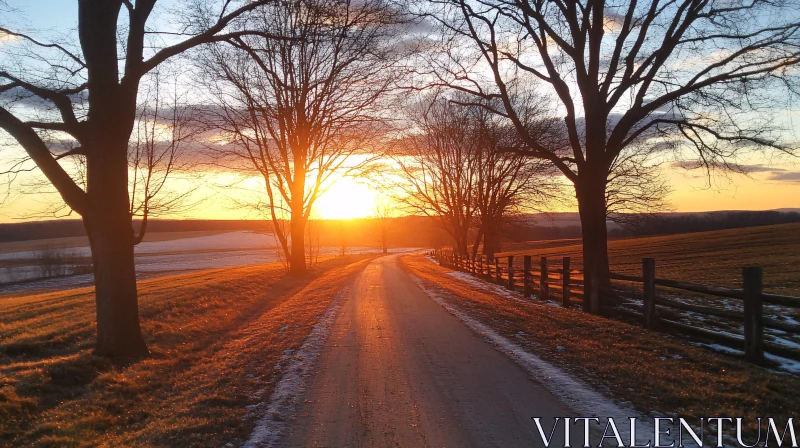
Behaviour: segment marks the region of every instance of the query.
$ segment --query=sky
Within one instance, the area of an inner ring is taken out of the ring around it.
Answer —
[[[741,162],[747,174],[720,174],[709,179],[702,170],[685,170],[666,163],[661,167],[672,191],[666,198],[674,212],[689,212],[724,210],[763,210],[800,207],[800,159],[791,157],[772,158],[753,156]],[[377,191],[362,179],[338,178],[317,204],[314,216],[329,219],[368,217],[372,215],[376,198],[386,193]],[[9,0],[10,5],[18,10],[15,22],[30,30],[43,33],[54,31],[65,33],[75,29],[77,22],[77,0]],[[205,184],[195,193],[198,205],[171,218],[241,219],[262,217],[234,205],[224,198],[232,193],[223,191],[219,186],[222,182],[212,174],[205,178]],[[62,212],[56,215],[43,215],[39,212],[58,200],[56,195],[24,194],[9,192],[5,200],[0,199],[0,222],[9,222],[66,215]],[[571,205],[556,205],[553,211],[574,211]],[[27,181],[35,182],[37,174],[30,174]],[[800,119],[793,134],[800,135]],[[2,54],[3,39],[0,35],[0,58]],[[798,111],[789,111],[793,117]]]

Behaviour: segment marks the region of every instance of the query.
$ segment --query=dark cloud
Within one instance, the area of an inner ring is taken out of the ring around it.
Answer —
[[[800,172],[781,171],[777,172],[772,172],[769,177],[769,180],[777,181],[790,182],[800,182]]]
[[[729,169],[746,174],[763,173],[767,173],[767,180],[771,181],[786,182],[800,182],[800,172],[787,170],[783,168],[771,167],[759,164],[748,164],[742,165],[736,164],[732,164],[725,166],[719,163],[709,163],[710,169]],[[701,169],[706,167],[699,161],[679,161],[671,164],[671,168],[677,168],[689,170]]]
[[[37,96],[22,87],[16,87],[4,92],[0,92],[0,101],[34,108],[49,107],[53,107],[52,103]],[[78,93],[69,95],[69,97],[75,105],[88,102],[88,91],[85,90]]]

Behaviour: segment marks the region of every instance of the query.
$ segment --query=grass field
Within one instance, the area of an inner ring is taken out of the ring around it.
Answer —
[[[800,296],[800,223],[777,225],[685,234],[611,240],[608,245],[612,272],[641,275],[641,258],[654,257],[656,261],[657,277],[717,286],[741,288],[741,267],[748,265],[762,266],[764,273],[764,291],[789,295]],[[560,244],[537,241],[509,245],[499,256],[516,255],[533,255],[535,260],[541,256],[552,257],[552,263],[560,263],[560,257],[571,256],[573,267],[580,269],[582,252],[579,240],[562,240]]]
[[[0,298],[0,446],[222,446],[231,442],[238,446],[247,437],[258,414],[258,405],[268,397],[276,377],[276,364],[284,351],[298,347],[330,304],[336,292],[362,268],[370,256],[349,256],[324,261],[305,278],[289,278],[280,263],[205,271],[142,281],[139,285],[142,324],[152,356],[139,361],[114,363],[91,354],[94,335],[94,299],[89,288],[43,294]]]
[[[516,301],[448,275],[451,270],[442,267],[417,254],[401,258],[406,269],[438,290],[446,300],[473,318],[492,328],[503,336],[561,369],[581,379],[585,384],[614,398],[619,402],[630,403],[643,415],[693,418],[716,416],[741,416],[752,435],[758,417],[770,416],[785,422],[787,417],[796,417],[800,406],[800,378],[767,370],[747,363],[739,358],[718,354],[665,334],[646,331],[639,326],[585,313],[575,309],[567,309],[537,301]]]

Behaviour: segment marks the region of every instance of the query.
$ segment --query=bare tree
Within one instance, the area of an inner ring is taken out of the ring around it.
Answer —
[[[436,217],[453,239],[456,250],[465,256],[469,253],[470,239],[473,234],[472,257],[476,255],[483,240],[483,252],[490,256],[497,250],[500,236],[497,229],[510,214],[532,210],[552,195],[557,196],[557,188],[550,179],[549,167],[541,162],[531,162],[527,156],[506,149],[518,141],[517,134],[507,121],[487,111],[488,105],[457,92],[450,97],[430,96],[409,108],[411,132],[398,143],[399,148],[394,157],[402,175],[392,188],[402,193],[396,199],[412,213]],[[543,138],[557,138],[558,128],[549,120],[542,120],[530,113],[531,120],[527,125],[532,132],[542,133]]]
[[[476,125],[474,135],[468,136],[476,141],[477,172],[476,185],[473,191],[473,200],[477,213],[477,225],[472,253],[474,259],[482,242],[482,253],[491,258],[500,250],[500,239],[499,228],[510,216],[531,211],[559,196],[559,188],[551,179],[553,174],[546,163],[506,149],[515,146],[518,138],[514,129],[501,117],[490,112],[488,108],[481,105],[470,105],[469,113]],[[559,131],[552,121],[546,120],[531,121],[527,127],[529,131],[543,134]]]
[[[234,140],[225,154],[244,162],[239,168],[249,170],[263,179],[270,216],[274,223],[286,218],[290,223],[289,232],[284,232],[276,225],[276,232],[292,272],[301,273],[306,270],[303,233],[314,205],[335,174],[341,175],[353,166],[349,164],[352,154],[366,151],[380,134],[384,101],[402,72],[398,64],[404,54],[398,46],[403,20],[402,14],[385,0],[368,0],[356,2],[333,0],[289,0],[274,3],[242,26],[261,31],[261,36],[237,36],[218,46],[204,56],[203,63],[213,71],[206,79],[218,102],[217,124]]]
[[[349,239],[348,230],[345,225],[345,220],[338,220],[337,226],[337,230],[340,249],[340,256],[345,256],[347,253],[347,248],[349,243]]]
[[[129,162],[131,175],[130,196],[130,215],[139,221],[138,231],[135,232],[134,244],[140,243],[145,235],[149,217],[185,212],[196,204],[189,200],[192,193],[196,191],[196,184],[180,188],[168,185],[167,180],[176,183],[175,172],[189,173],[194,170],[190,154],[186,154],[188,145],[193,143],[201,128],[195,125],[191,107],[182,103],[183,95],[173,89],[170,93],[164,92],[159,73],[153,73],[151,85],[142,91],[138,115],[132,135],[129,153]],[[186,184],[191,179],[184,179]]]
[[[321,248],[321,230],[322,225],[319,217],[312,214],[306,225],[306,240],[308,244],[308,254],[307,258],[309,267],[315,266],[319,263],[319,259]]]
[[[396,215],[395,210],[396,205],[392,203],[388,197],[382,195],[375,199],[375,204],[373,208],[372,218],[375,224],[376,235],[382,249],[382,253],[387,254],[389,249],[391,228],[393,219]]]
[[[704,167],[727,166],[741,154],[759,150],[793,151],[780,141],[780,133],[773,120],[778,103],[796,93],[797,64],[800,59],[800,6],[797,2],[756,0],[694,0],[629,2],[542,0],[429,0],[424,13],[442,26],[446,36],[441,41],[448,56],[431,58],[437,81],[488,100],[500,100],[504,106],[498,112],[513,122],[523,142],[519,148],[531,156],[549,161],[574,185],[582,224],[587,308],[599,312],[599,290],[609,285],[606,218],[609,174],[626,147],[659,137],[680,138],[684,143],[675,155],[684,158],[693,153]],[[558,100],[568,138],[568,154],[540,142],[526,130],[508,88],[521,82],[543,86]],[[493,85],[491,90],[483,89],[484,72]]]
[[[0,128],[15,139],[58,192],[68,207],[83,218],[92,251],[96,292],[98,337],[96,351],[99,355],[122,356],[140,356],[148,353],[140,328],[133,249],[135,241],[129,197],[128,145],[137,117],[137,101],[141,79],[165,61],[199,45],[243,34],[244,30],[228,33],[229,28],[246,14],[258,8],[267,1],[246,2],[236,9],[228,0],[205,4],[202,14],[186,15],[178,31],[160,33],[149,24],[157,0],[80,0],[78,6],[77,45],[67,39],[57,42],[47,42],[35,36],[5,28],[0,31],[26,47],[27,53],[4,59],[0,68],[0,94],[14,96],[17,101],[4,102],[0,110]],[[41,134],[48,130],[67,135],[77,143],[72,150],[55,156]],[[86,166],[85,189],[72,177],[63,164],[70,160],[78,160]]]
[[[442,98],[433,96],[414,106],[410,113],[415,132],[399,141],[394,159],[399,168],[401,180],[395,187],[398,192],[397,199],[411,213],[434,217],[452,238],[454,250],[463,255],[468,254],[468,239],[469,231],[476,213],[473,197],[478,170],[478,160],[474,140],[469,137],[472,124],[462,107]]]
[[[616,157],[609,171],[606,193],[606,210],[608,219],[625,228],[630,229],[640,226],[643,221],[647,221],[656,213],[670,210],[671,206],[667,203],[666,198],[671,190],[664,178],[661,169],[661,164],[654,157],[659,151],[651,145],[644,143],[639,143],[627,147]]]

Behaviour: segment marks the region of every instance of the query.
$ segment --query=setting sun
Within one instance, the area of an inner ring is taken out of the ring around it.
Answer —
[[[372,215],[375,206],[375,202],[378,192],[367,184],[350,177],[340,177],[333,181],[330,187],[318,200],[315,207],[315,215],[322,219],[351,219],[368,217]]]

